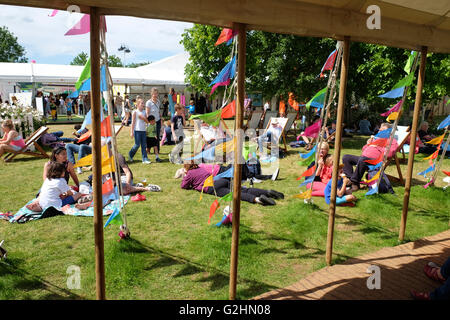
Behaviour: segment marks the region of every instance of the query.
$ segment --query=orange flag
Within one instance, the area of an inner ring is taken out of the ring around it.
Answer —
[[[301,176],[296,179],[299,180],[303,177],[308,177],[314,174],[316,169],[316,168],[315,164],[314,166],[305,171]]]
[[[365,162],[370,164],[375,165],[382,161],[383,161],[384,154],[382,153],[380,153],[380,156],[376,159],[369,160],[365,160]]]
[[[104,184],[103,182],[102,189],[102,193],[103,195],[108,193],[112,191],[114,188],[113,183],[113,179],[108,179]]]
[[[216,211],[220,206],[220,205],[217,199],[215,199],[210,208],[210,212],[209,217],[208,224],[210,224],[211,219],[214,214]]]
[[[439,149],[437,150],[432,154],[429,156],[423,159],[426,160],[431,159],[429,160],[436,159],[438,157]]]
[[[79,140],[78,138],[78,143],[82,142],[86,140],[90,137],[91,137],[91,133],[89,129],[87,132],[80,136]]]
[[[110,137],[112,136],[111,129],[111,125],[110,120],[111,116],[107,116],[101,123],[101,136],[104,137]]]
[[[374,141],[369,145],[374,146],[386,147],[386,146],[388,143],[389,139],[385,138],[381,138],[379,139],[378,139]]]
[[[221,117],[222,119],[226,119],[234,117],[236,113],[236,101],[234,100],[222,109]]]
[[[443,169],[443,173],[447,175],[448,176],[450,176],[450,171],[444,171]]]

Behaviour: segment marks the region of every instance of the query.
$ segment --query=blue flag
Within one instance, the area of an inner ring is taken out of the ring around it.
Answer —
[[[308,153],[304,154],[300,153],[300,157],[303,159],[307,159],[312,156],[315,153],[317,146],[316,144],[313,149],[311,149]]]
[[[197,160],[202,159],[211,160],[215,160],[215,146],[214,146],[200,153],[193,157],[185,159],[183,160]]]
[[[392,90],[384,94],[380,95],[379,96],[379,97],[384,98],[395,98],[402,97],[404,92],[404,88],[406,87],[401,87]]]
[[[365,196],[376,194],[378,193],[378,184],[376,184],[375,187],[374,187],[365,194]]]
[[[426,174],[430,172],[434,171],[435,167],[435,165],[428,167],[427,169],[422,172],[418,173],[418,175],[421,175],[425,177],[426,179]]]
[[[439,129],[437,130],[443,129],[448,126],[450,126],[450,115],[448,115],[447,118],[444,119],[439,125],[437,129]]]
[[[222,178],[232,178],[234,173],[234,167],[232,166],[231,168],[226,171],[221,173],[222,174],[219,174],[214,177],[214,181],[218,180]]]
[[[306,186],[308,184],[313,182],[315,177],[315,176],[316,175],[312,176],[308,179],[304,179],[306,180],[301,184],[300,185],[299,187]]]
[[[389,138],[392,131],[392,128],[387,129],[382,131],[379,131],[375,136],[375,138]]]

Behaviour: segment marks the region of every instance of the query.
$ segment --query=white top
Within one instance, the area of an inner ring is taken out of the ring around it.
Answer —
[[[135,123],[134,130],[137,131],[146,131],[147,124],[146,124],[144,120],[140,119],[139,116],[141,116],[146,117],[146,113],[145,110],[141,111],[137,109],[133,111],[133,114],[137,114],[135,116]]]
[[[265,104],[264,105],[264,110],[269,110],[270,109],[270,105],[271,104],[267,103]]]
[[[207,126],[202,126],[200,130],[200,131],[202,135],[205,139],[208,142],[214,139],[216,139],[216,133],[214,129],[215,128],[209,127],[211,126],[205,127]]]
[[[278,142],[278,141],[280,137],[282,132],[282,128],[278,125],[275,127],[271,124],[267,131],[272,133],[272,137],[273,141]]]
[[[149,115],[153,115],[155,117],[155,121],[159,121],[160,119],[160,106],[161,104],[159,100],[158,99],[156,103],[154,103],[151,99],[146,102],[146,109],[149,109]]]
[[[59,209],[62,205],[62,200],[58,197],[62,194],[70,190],[70,188],[64,178],[50,179],[46,178],[42,186],[41,191],[39,197],[39,203],[42,209],[52,206]]]

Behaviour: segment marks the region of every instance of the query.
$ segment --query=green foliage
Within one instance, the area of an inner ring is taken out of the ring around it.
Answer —
[[[108,66],[111,67],[123,67],[123,64],[120,58],[115,55],[108,55]]]
[[[82,51],[82,52],[77,55],[70,63],[70,65],[74,65],[83,66],[85,65],[89,57],[88,54]]]
[[[130,68],[134,68],[147,65],[151,63],[151,61],[147,61],[145,62],[139,62],[127,64],[125,67]]]
[[[13,33],[10,32],[6,26],[2,26],[4,27],[0,27],[0,62],[14,62],[25,63],[29,61],[25,56],[25,48],[21,46],[18,42],[17,37],[15,37]]]

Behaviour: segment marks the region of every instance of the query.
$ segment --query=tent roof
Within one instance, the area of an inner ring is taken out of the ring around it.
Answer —
[[[122,84],[137,85],[146,84],[185,85],[184,76],[184,67],[188,62],[189,56],[186,52],[170,57],[166,58],[148,65],[136,68],[125,68],[109,67],[114,84]],[[37,82],[58,84],[59,83],[75,83],[82,72],[83,66],[61,65],[26,63],[0,63],[0,80],[23,82]]]
[[[69,5],[77,4],[83,13],[88,13],[90,6],[98,7],[101,14],[172,20],[231,27],[233,22],[244,23],[250,29],[281,33],[288,33],[304,36],[326,37],[342,40],[344,36],[350,36],[351,40],[416,50],[423,46],[428,46],[428,51],[450,53],[450,1],[446,0],[425,1],[421,0],[248,0],[244,1],[200,0],[172,0],[168,6],[165,0],[140,1],[120,0],[56,0],[52,1],[42,0],[0,0],[2,4],[18,5],[66,10]],[[365,12],[369,5],[378,5],[381,11],[381,30],[371,30],[366,27],[367,18],[371,15]]]

